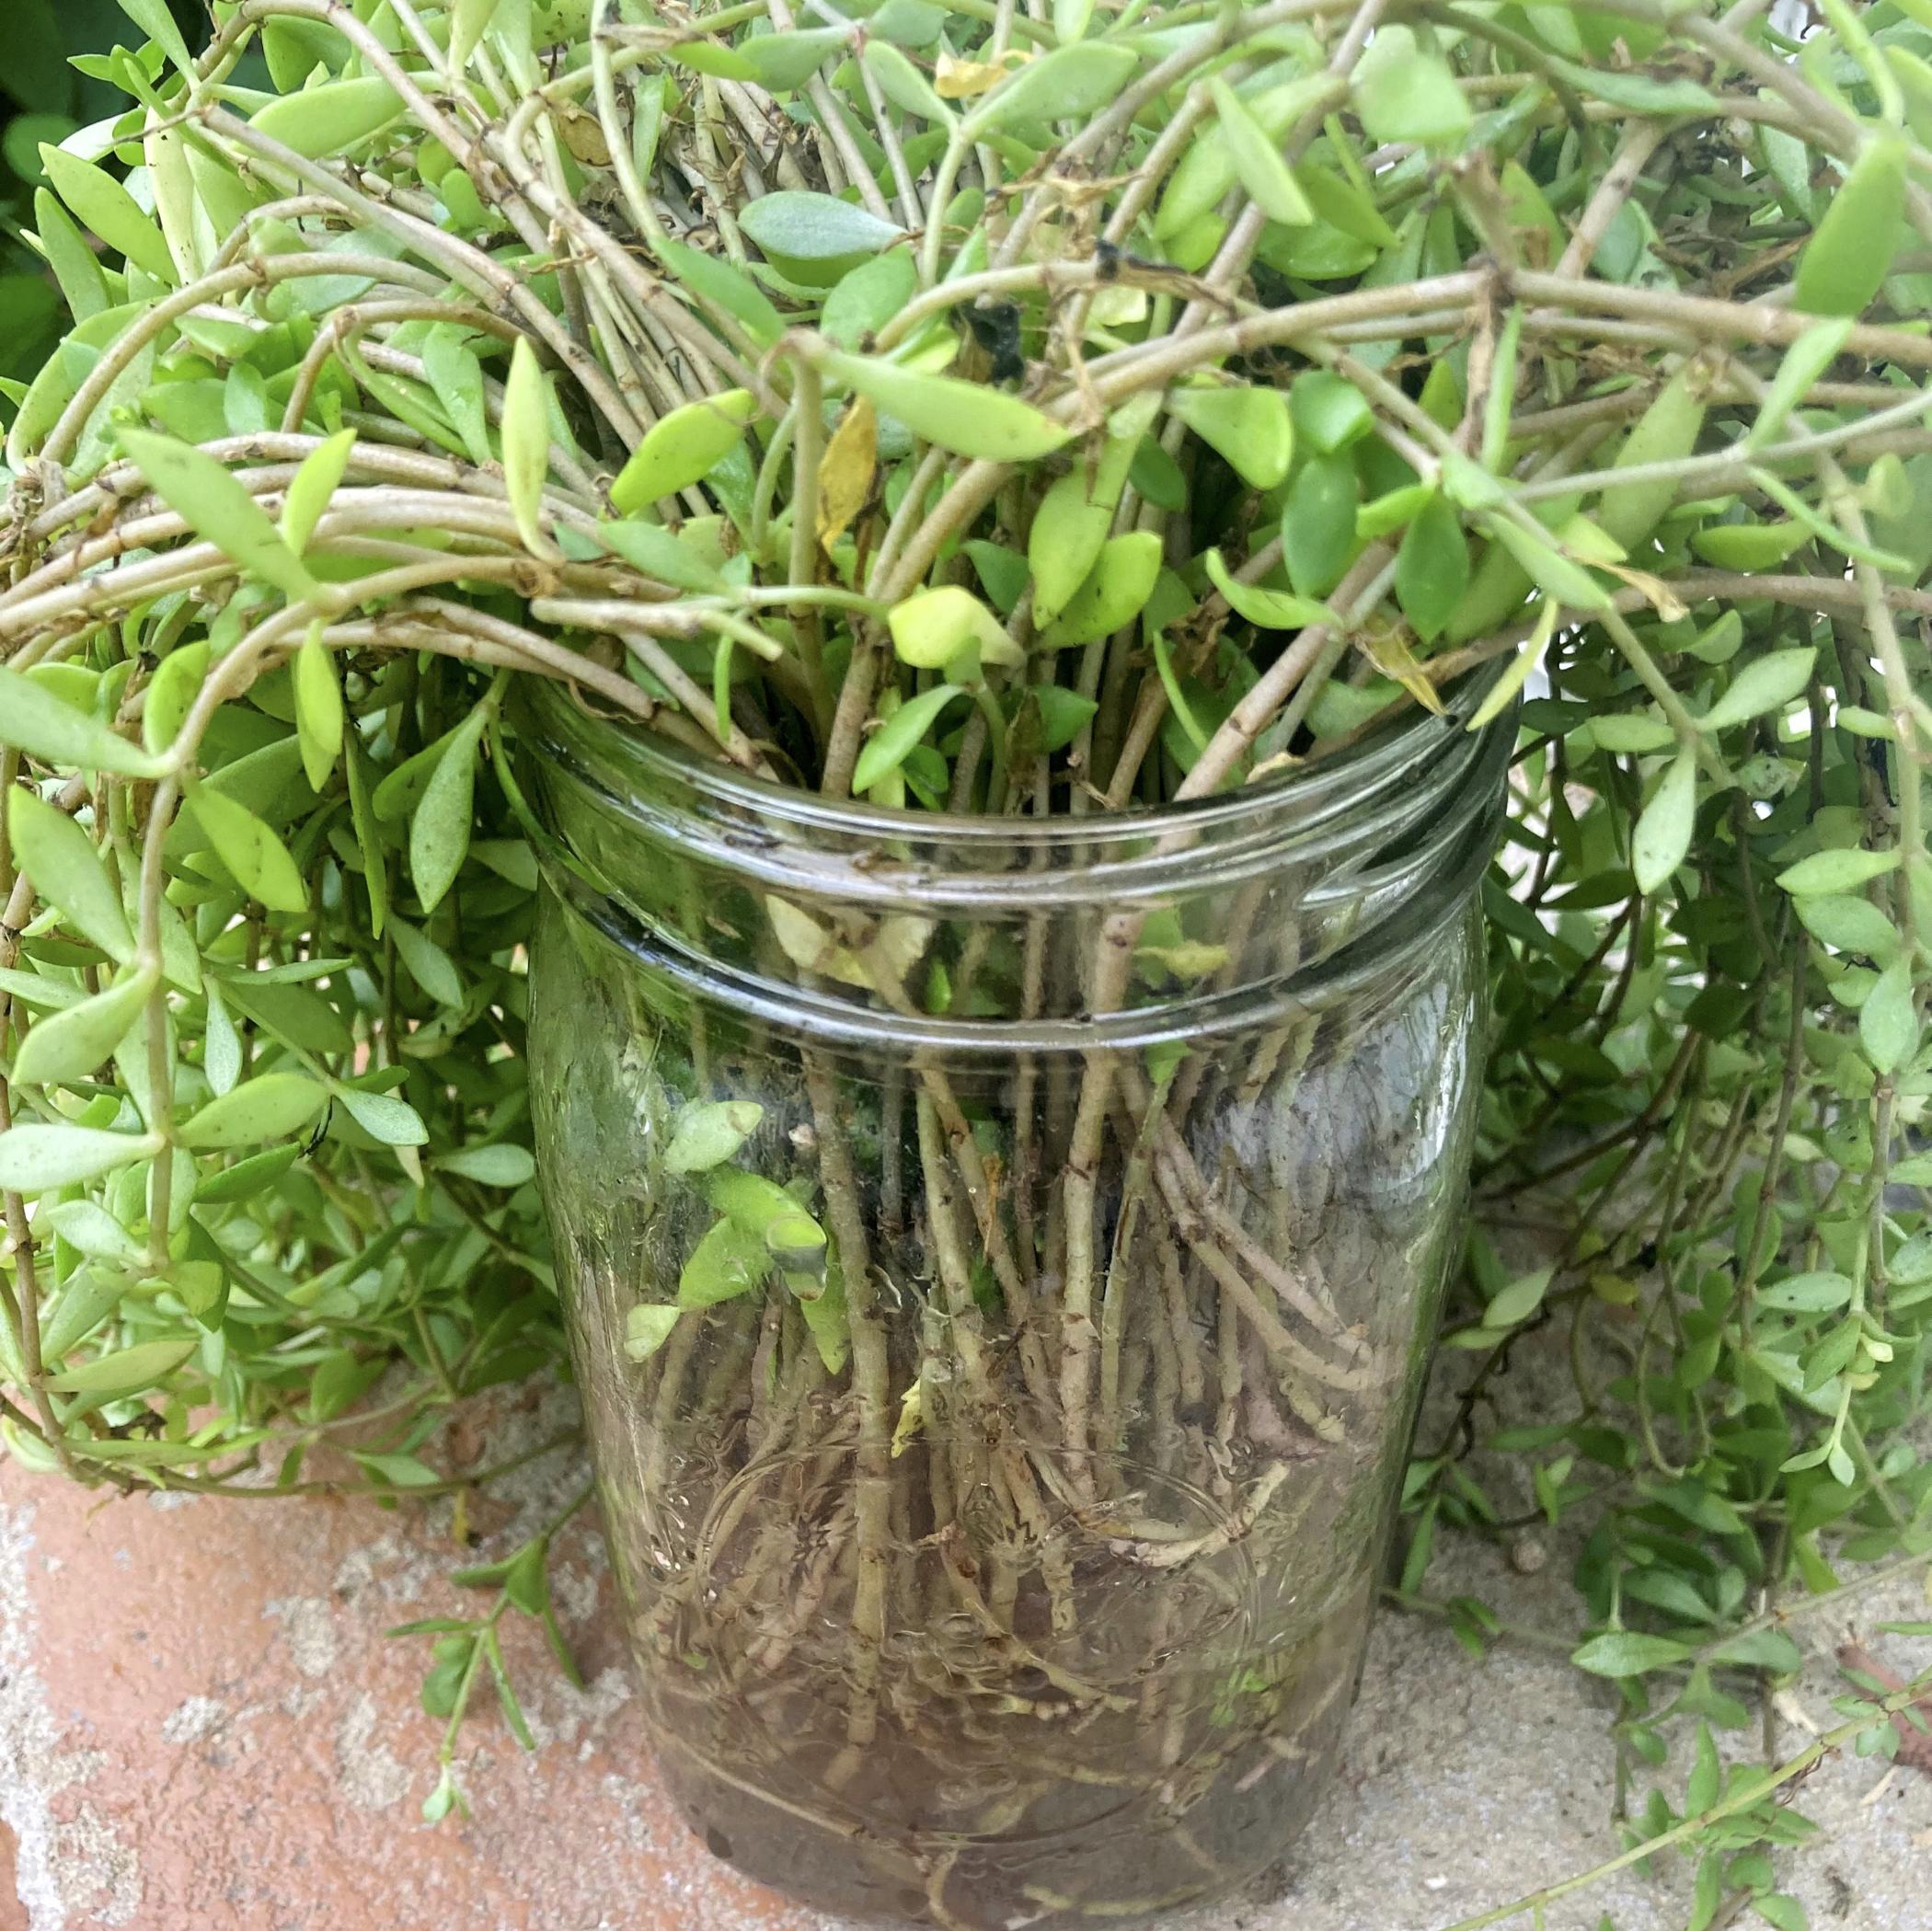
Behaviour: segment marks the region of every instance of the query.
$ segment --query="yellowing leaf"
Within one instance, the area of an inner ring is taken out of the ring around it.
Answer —
[[[1392,632],[1363,638],[1362,649],[1378,671],[1402,685],[1425,709],[1441,716],[1445,709],[1431,680],[1399,633]]]
[[[872,401],[862,396],[854,398],[826,446],[818,471],[817,535],[821,544],[829,550],[850,526],[868,499],[877,469],[877,416]]]
[[[1008,664],[1021,661],[1021,654],[992,612],[962,586],[946,585],[915,593],[896,605],[888,618],[896,653],[902,661],[921,668],[938,669],[987,661]]]
[[[1014,68],[1032,57],[1028,51],[1010,49],[993,61],[965,61],[947,50],[940,52],[936,65],[935,90],[942,99],[973,98],[998,85]]]

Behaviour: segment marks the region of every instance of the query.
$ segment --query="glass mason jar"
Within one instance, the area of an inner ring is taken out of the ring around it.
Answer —
[[[1481,1059],[1483,983],[1475,890],[1496,839],[1512,728],[1418,715],[1342,755],[1229,796],[1150,813],[1032,821],[906,814],[765,785],[600,718],[552,687],[528,695],[519,769],[546,829],[545,901],[533,954],[531,1044],[537,1149],[607,1525],[661,1767],[691,1822],[719,1856],[824,1910],[959,1928],[1121,1923],[1219,1893],[1269,1865],[1304,1823],[1329,1776],[1362,1657],[1446,1272],[1459,1240]]]

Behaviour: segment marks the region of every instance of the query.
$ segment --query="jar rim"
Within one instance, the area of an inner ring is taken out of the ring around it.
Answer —
[[[1506,659],[1466,672],[1451,687],[1440,714],[1416,705],[1379,723],[1336,754],[1315,764],[1294,764],[1265,778],[1195,799],[1081,814],[1006,815],[893,807],[849,797],[836,798],[753,774],[644,730],[628,719],[588,712],[561,680],[525,680],[517,702],[535,748],[556,757],[616,804],[625,801],[610,782],[613,765],[689,795],[693,808],[754,818],[776,835],[822,833],[882,846],[1006,854],[1064,846],[1072,839],[1096,855],[1119,843],[1141,850],[1171,833],[1189,842],[1204,831],[1292,812],[1298,844],[1330,820],[1344,815],[1359,826],[1365,803],[1384,798],[1392,815],[1400,810],[1405,778],[1419,775],[1455,736],[1513,731],[1513,705],[1478,728],[1474,717],[1503,672]],[[609,764],[602,774],[589,768],[592,759]]]

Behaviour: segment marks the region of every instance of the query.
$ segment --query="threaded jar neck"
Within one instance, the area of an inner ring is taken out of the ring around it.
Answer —
[[[1315,1004],[1403,963],[1458,914],[1495,845],[1514,713],[1472,731],[1467,725],[1482,690],[1467,684],[1442,717],[1416,710],[1337,754],[1214,798],[1157,809],[1044,818],[916,812],[834,799],[761,780],[583,708],[564,686],[536,684],[521,699],[519,771],[546,829],[546,876],[594,926],[700,992],[813,1034],[877,1033],[880,1025],[954,1049],[1147,1044],[1251,1023],[1269,1007]]]

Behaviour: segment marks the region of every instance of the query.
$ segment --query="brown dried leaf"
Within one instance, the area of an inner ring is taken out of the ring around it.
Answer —
[[[1362,638],[1360,646],[1378,671],[1401,684],[1417,702],[1434,714],[1443,715],[1444,707],[1427,672],[1410,649],[1405,637],[1400,632],[1391,631],[1380,635]]]

